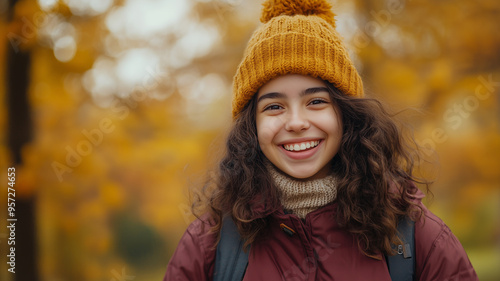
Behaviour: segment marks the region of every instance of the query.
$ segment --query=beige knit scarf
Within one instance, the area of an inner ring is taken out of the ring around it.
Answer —
[[[324,178],[306,181],[302,180],[298,180],[291,177],[278,170],[271,164],[267,163],[267,167],[275,184],[282,192],[281,202],[285,210],[290,211],[301,218],[305,218],[306,215],[311,212],[334,201],[337,195],[337,187],[335,178],[332,176],[328,176]]]

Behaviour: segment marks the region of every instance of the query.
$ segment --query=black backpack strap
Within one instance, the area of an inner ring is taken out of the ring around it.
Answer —
[[[241,240],[240,235],[236,226],[230,216],[224,216],[220,237],[220,240],[217,246],[213,281],[227,281],[242,280],[245,273],[248,262],[249,249],[245,252],[243,249],[244,241]]]
[[[387,263],[390,275],[392,281],[413,281],[415,274],[415,247],[414,226],[414,222],[406,216],[399,223],[397,228],[401,239],[404,245],[397,245],[397,254],[392,256],[387,256]]]

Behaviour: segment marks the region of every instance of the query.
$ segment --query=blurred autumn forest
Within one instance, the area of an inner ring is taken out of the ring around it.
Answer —
[[[8,273],[6,259],[8,233],[4,225],[0,231],[0,280],[161,280],[170,256],[189,222],[189,188],[199,186],[220,154],[224,137],[231,121],[230,104],[231,82],[247,41],[255,27],[259,25],[260,6],[257,1],[227,0],[88,0],[0,0],[2,43],[0,47],[1,74],[0,83],[0,165],[3,184],[0,202],[7,202],[7,167],[16,167],[17,262],[15,275]],[[429,207],[447,223],[465,247],[482,281],[500,280],[500,35],[500,1],[363,0],[331,2],[337,15],[337,28],[344,37],[363,79],[367,93],[384,101],[394,111],[410,108],[400,116],[411,127],[424,155],[431,163],[422,162],[421,173],[434,180]],[[0,209],[1,225],[7,221],[7,204],[2,203]]]

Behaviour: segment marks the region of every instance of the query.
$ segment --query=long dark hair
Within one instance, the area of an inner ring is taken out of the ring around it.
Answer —
[[[381,252],[388,255],[394,253],[390,244],[397,244],[401,242],[397,235],[397,222],[404,216],[408,215],[414,219],[420,217],[421,209],[414,197],[417,190],[415,183],[424,183],[427,187],[427,182],[413,177],[416,149],[409,144],[415,143],[412,138],[406,139],[391,115],[384,108],[380,102],[374,99],[350,97],[343,94],[330,83],[326,83],[332,100],[340,109],[343,122],[343,135],[340,149],[331,162],[335,174],[338,179],[337,202],[337,220],[357,239],[360,250],[369,255]],[[219,233],[224,215],[231,215],[247,245],[253,243],[266,229],[268,215],[280,208],[280,192],[274,185],[270,176],[265,167],[265,158],[259,146],[256,125],[256,94],[252,99],[236,119],[226,141],[226,151],[218,166],[216,174],[203,188],[202,196],[197,196],[193,203],[193,213],[200,216],[199,207],[203,205],[202,212],[208,212],[212,221],[212,231]]]

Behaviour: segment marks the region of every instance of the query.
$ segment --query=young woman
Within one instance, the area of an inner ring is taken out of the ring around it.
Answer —
[[[385,257],[395,255],[392,245],[402,244],[397,228],[403,218],[414,220],[415,254],[414,280],[477,280],[477,276],[462,246],[446,225],[421,204],[422,193],[416,187],[417,180],[412,174],[414,153],[405,142],[401,132],[378,101],[363,97],[362,81],[352,63],[336,30],[331,6],[325,1],[275,1],[265,1],[261,20],[264,24],[257,29],[250,40],[234,79],[233,106],[234,125],[227,139],[226,153],[220,164],[214,182],[204,188],[207,198],[194,204],[205,204],[207,212],[189,226],[169,264],[164,280],[213,280],[217,246],[224,217],[233,221],[239,235],[249,250],[248,263],[243,280],[391,280]]]

